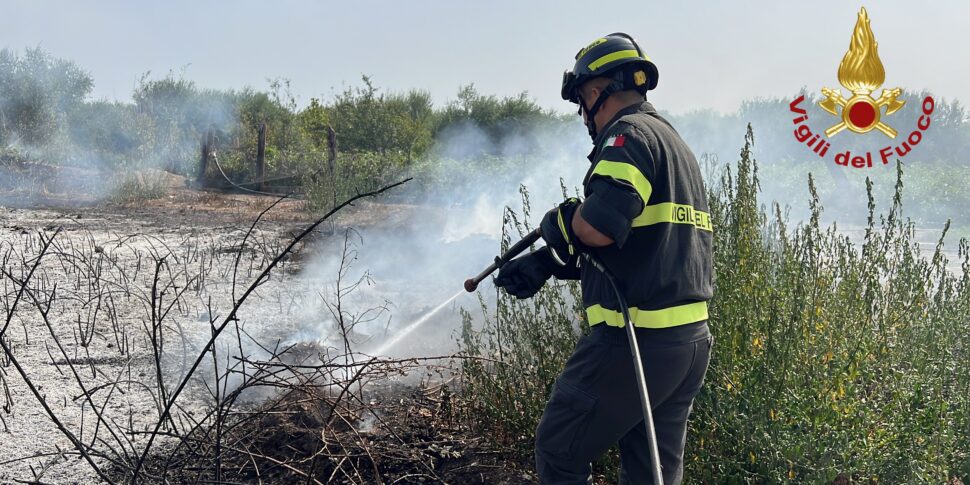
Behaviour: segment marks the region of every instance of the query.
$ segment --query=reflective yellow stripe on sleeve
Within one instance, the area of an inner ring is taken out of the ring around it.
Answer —
[[[700,229],[708,231],[712,231],[712,226],[709,213],[697,210],[690,205],[667,202],[646,206],[639,216],[634,219],[632,225],[634,227],[641,227],[664,222],[683,224],[691,224]]]
[[[708,306],[706,300],[657,310],[644,310],[634,307],[629,308],[631,318],[635,327],[648,328],[667,328],[697,322],[708,319]],[[608,326],[624,327],[624,320],[621,312],[605,308],[598,304],[590,306],[586,309],[589,325],[593,326],[605,322]]]
[[[709,213],[697,210],[692,205],[667,202],[644,206],[642,213],[633,220],[632,227],[641,227],[659,223],[691,224],[700,230],[713,231]],[[652,185],[637,167],[628,163],[605,160],[601,160],[594,168],[592,174],[610,177],[631,184],[640,196],[644,204],[648,201],[652,193]]]
[[[574,249],[569,237],[568,231],[567,231],[561,210],[557,210],[557,220],[559,228],[568,246],[568,253],[572,256],[574,253]]]
[[[649,181],[636,166],[628,163],[605,160],[600,160],[593,170],[592,174],[610,177],[619,180],[632,184],[634,188],[640,196],[644,204],[647,203],[652,192],[652,186]]]

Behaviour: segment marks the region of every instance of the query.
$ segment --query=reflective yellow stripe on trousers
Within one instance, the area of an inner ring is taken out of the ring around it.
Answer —
[[[708,319],[708,306],[706,300],[657,310],[645,310],[634,307],[630,307],[630,315],[635,327],[648,328],[667,328],[696,322]],[[624,327],[624,320],[621,312],[605,308],[597,304],[586,309],[588,319],[590,326],[605,322],[609,326]]]

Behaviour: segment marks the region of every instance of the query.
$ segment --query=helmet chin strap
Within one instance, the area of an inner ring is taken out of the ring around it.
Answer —
[[[586,110],[586,125],[591,139],[595,142],[597,136],[597,132],[595,120],[595,116],[609,96],[622,89],[622,85],[616,82],[612,82],[602,91],[594,103],[592,107]],[[581,96],[579,99],[581,113],[585,108],[585,103]]]

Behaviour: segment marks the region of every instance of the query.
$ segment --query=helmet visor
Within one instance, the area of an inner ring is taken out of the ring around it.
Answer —
[[[564,71],[562,82],[561,95],[564,100],[577,103],[576,85],[577,77],[573,71]]]

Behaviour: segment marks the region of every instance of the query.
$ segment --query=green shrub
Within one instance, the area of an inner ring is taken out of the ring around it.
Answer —
[[[337,202],[362,192],[376,189],[393,181],[400,180],[406,172],[404,154],[380,154],[368,152],[359,153],[340,153],[334,162],[332,173],[326,161],[313,166],[309,166],[302,171],[301,182],[309,209],[315,212],[324,211],[332,207]]]
[[[707,384],[696,404],[688,450],[690,476],[703,480],[831,481],[839,473],[892,483],[943,482],[952,476],[966,474],[970,373],[964,364],[970,335],[966,318],[970,296],[966,241],[961,241],[962,275],[948,272],[941,245],[948,223],[932,256],[921,254],[912,222],[902,220],[902,165],[898,169],[895,196],[887,215],[876,217],[871,183],[867,183],[869,197],[868,223],[860,246],[838,231],[836,225],[820,228],[821,208],[813,178],[809,178],[811,218],[790,233],[778,207],[770,223],[764,211],[756,209],[757,171],[749,150],[753,141],[750,129],[735,178],[728,172],[712,202],[712,219],[715,224],[716,289],[710,317],[717,341]]]
[[[56,58],[39,48],[29,48],[20,53],[7,49],[0,49],[0,144],[21,144],[45,155],[59,155],[63,153],[65,141],[65,127],[67,119],[82,103],[93,87],[93,78],[72,61]]]
[[[109,198],[115,202],[134,202],[162,197],[166,192],[168,181],[167,173],[156,170],[147,170],[137,171],[127,170],[119,173],[114,178],[115,184],[110,191]]]

